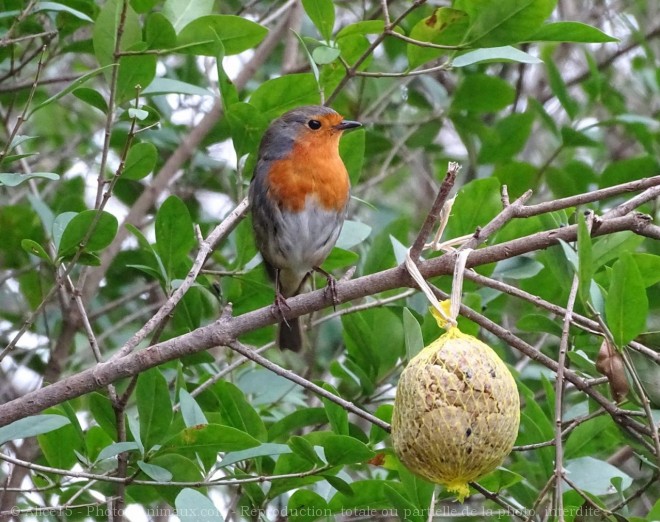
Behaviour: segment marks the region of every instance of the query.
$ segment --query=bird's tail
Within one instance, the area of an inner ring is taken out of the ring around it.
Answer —
[[[288,319],[287,322],[280,322],[278,330],[278,346],[282,349],[289,349],[296,352],[300,351],[302,347],[302,330],[299,318]]]

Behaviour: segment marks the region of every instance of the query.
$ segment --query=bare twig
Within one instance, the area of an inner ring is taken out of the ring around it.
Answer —
[[[450,163],[444,179],[439,190],[435,200],[410,250],[410,255],[413,261],[417,261],[421,253],[427,238],[437,220],[444,205],[447,200],[455,182],[456,177],[460,169],[460,165],[456,163]]]
[[[116,359],[124,356],[129,353],[157,327],[172,311],[188,290],[194,283],[206,259],[218,244],[235,228],[246,213],[248,208],[248,201],[246,197],[227,217],[223,222],[216,227],[201,245],[192,267],[181,284],[162,306],[156,314],[150,318],[147,322],[111,359]]]
[[[301,377],[295,373],[279,366],[258,354],[256,352],[236,341],[229,344],[230,348],[274,373],[291,381],[318,395],[331,401],[343,407],[347,411],[353,413],[362,418],[388,432],[391,430],[389,424],[369,413],[359,408],[352,403],[341,398],[335,395],[321,387]]]
[[[566,361],[569,344],[569,334],[572,321],[571,315],[574,307],[579,284],[577,273],[573,279],[563,322],[562,333],[560,341],[555,382],[555,403],[554,407],[555,421],[555,484],[554,507],[559,517],[560,522],[564,521],[562,482],[564,476],[563,459],[563,432],[562,428],[563,410],[563,401],[565,385],[564,379],[566,368]]]
[[[70,470],[46,466],[25,461],[0,452],[0,460],[35,471],[52,474],[118,484],[128,483],[129,479],[131,484],[157,486],[172,486],[200,488],[200,487],[226,485],[234,485],[250,483],[260,483],[293,478],[297,478],[322,473],[329,467],[319,467],[304,472],[265,476],[258,476],[198,481],[161,481],[132,479],[128,477],[121,477]]]

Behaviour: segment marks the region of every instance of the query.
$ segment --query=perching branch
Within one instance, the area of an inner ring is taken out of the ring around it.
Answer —
[[[187,334],[165,341],[142,350],[98,365],[16,399],[0,406],[0,424],[4,425],[29,415],[37,413],[48,407],[101,388],[119,379],[129,377],[168,361],[199,352],[215,346],[226,346],[235,342],[240,335],[277,322],[278,318],[270,306],[235,317],[223,316],[213,324],[199,328]],[[578,227],[574,225],[546,231],[473,251],[468,260],[468,268],[495,262],[556,245],[560,239],[567,242],[576,241]],[[413,283],[404,268],[398,267],[348,281],[340,281],[337,285],[337,297],[340,303],[351,301],[388,290],[409,286]],[[643,235],[660,235],[648,216],[632,213],[623,217],[604,220],[594,227],[594,237],[627,230]],[[318,290],[288,299],[289,308],[284,314],[287,319],[298,317],[333,305],[324,290]],[[419,263],[420,272],[426,278],[450,274],[453,270],[454,256],[443,256]]]

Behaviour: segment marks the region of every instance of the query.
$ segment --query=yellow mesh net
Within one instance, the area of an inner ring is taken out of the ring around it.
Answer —
[[[412,359],[401,375],[396,394],[392,423],[392,437],[394,449],[399,458],[410,470],[431,481],[445,485],[462,502],[469,493],[468,484],[495,469],[511,451],[517,435],[520,417],[519,397],[515,381],[505,364],[489,346],[472,336],[463,333],[456,327],[451,327],[446,333],[427,346]],[[441,327],[445,325],[445,320],[432,308],[432,312]]]

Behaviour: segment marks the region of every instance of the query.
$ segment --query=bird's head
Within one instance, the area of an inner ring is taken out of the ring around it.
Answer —
[[[337,153],[339,140],[343,131],[361,127],[360,122],[346,120],[334,110],[323,106],[304,106],[287,112],[271,124],[262,140],[260,150],[260,156],[275,159],[285,156],[295,145],[314,148],[321,152],[326,150],[328,154]]]

